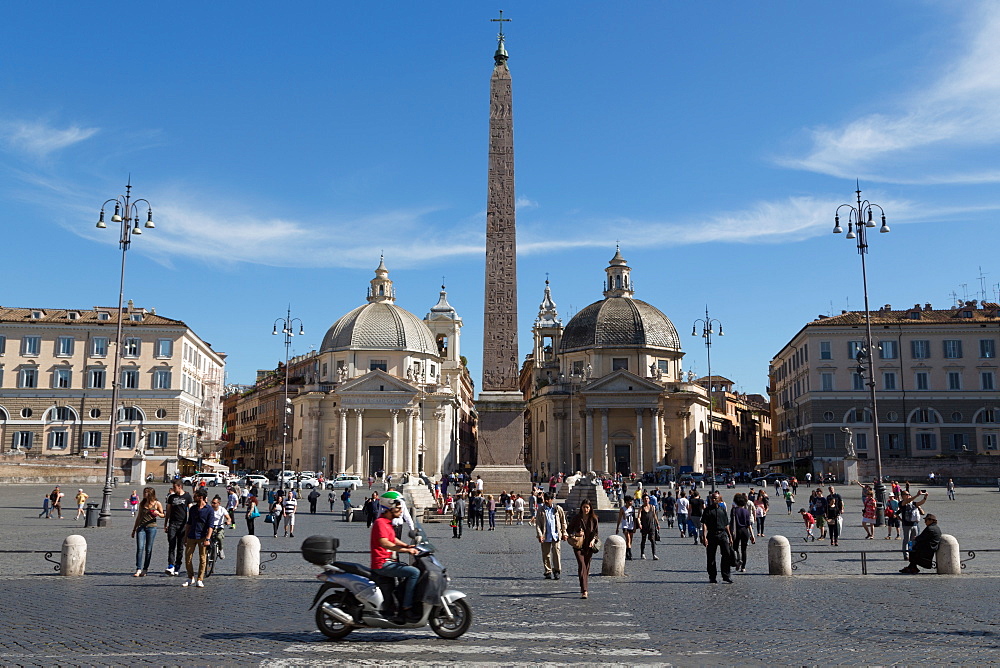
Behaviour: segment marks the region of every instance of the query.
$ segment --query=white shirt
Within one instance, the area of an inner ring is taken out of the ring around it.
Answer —
[[[690,509],[690,503],[687,497],[679,497],[676,502],[676,512],[679,514],[688,514]]]

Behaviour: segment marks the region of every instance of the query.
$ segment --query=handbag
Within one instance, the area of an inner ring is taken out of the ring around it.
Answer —
[[[273,524],[274,522],[274,516],[270,513],[265,516],[265,523],[269,523]]]
[[[254,519],[259,518],[261,514],[255,506],[249,514],[249,519]]]
[[[591,552],[595,553],[599,552],[600,548],[600,543],[599,539],[596,535],[592,540],[590,546]]]
[[[653,541],[656,542],[661,542],[659,528],[654,529],[654,534]]]
[[[583,531],[578,533],[568,534],[567,541],[571,547],[575,549],[579,549],[583,547],[585,538]]]

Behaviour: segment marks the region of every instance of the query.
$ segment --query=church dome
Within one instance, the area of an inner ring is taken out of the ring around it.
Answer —
[[[680,341],[673,323],[657,308],[641,300],[622,296],[607,298],[587,306],[573,317],[563,331],[560,349],[564,352],[582,349],[631,347],[636,348],[664,348],[680,350]]]
[[[605,299],[589,305],[574,316],[564,329],[560,346],[562,352],[596,348],[663,348],[680,351],[681,347],[677,332],[672,322],[658,309],[643,301],[634,299],[634,286],[631,281],[630,268],[617,247],[616,253],[605,270],[607,274],[604,293]]]
[[[394,289],[384,262],[380,262],[368,293],[368,303],[354,309],[336,321],[326,333],[320,351],[322,353],[350,350],[391,350],[412,352],[437,356],[438,350],[433,335],[425,323],[415,315],[396,305]]]

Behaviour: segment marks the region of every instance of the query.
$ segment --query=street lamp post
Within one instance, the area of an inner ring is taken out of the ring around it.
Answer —
[[[700,322],[702,326],[701,336],[705,339],[708,371],[709,422],[708,427],[710,446],[711,470],[711,492],[716,491],[715,479],[716,475],[713,422],[714,418],[713,412],[714,402],[712,391],[713,386],[711,368],[711,352],[712,336],[714,332],[713,326],[717,324],[719,328],[718,335],[724,337],[723,326],[720,320],[709,317],[708,307],[706,305],[705,319],[695,319],[692,330],[692,336],[698,336],[697,327]]]
[[[304,335],[304,327],[302,321],[298,318],[292,318],[289,305],[285,318],[279,318],[275,320],[272,335],[279,334],[278,323],[282,326],[280,331],[284,336],[285,359],[284,396],[282,415],[282,444],[281,467],[279,475],[279,489],[283,491],[285,487],[286,452],[287,440],[289,429],[289,416],[291,412],[289,394],[289,354],[292,338],[295,334],[293,328],[296,321],[300,326],[299,336]]]
[[[150,229],[154,228],[150,203],[144,199],[132,200],[130,178],[124,196],[106,200],[102,206],[96,228],[106,229],[105,208],[109,203],[114,202],[114,211],[110,222],[120,224],[121,265],[116,337],[114,354],[113,373],[111,380],[112,390],[107,451],[106,474],[101,507],[97,527],[111,527],[111,496],[113,488],[114,458],[119,417],[120,363],[122,355],[123,313],[123,300],[126,260],[126,255],[131,243],[133,235],[142,235],[142,230],[139,224],[139,203],[145,203],[147,210],[147,219],[143,227]]]
[[[861,199],[861,192],[859,184],[856,191],[856,203],[845,203],[836,208],[834,234],[843,233],[838,213],[844,208],[848,208],[848,228],[847,239],[855,240],[861,260],[864,298],[865,324],[865,347],[857,352],[858,371],[863,371],[866,363],[868,376],[867,385],[869,390],[877,477],[874,488],[876,499],[876,526],[882,526],[884,522],[885,492],[881,457],[874,363],[873,341],[867,282],[866,257],[868,252],[867,231],[877,225],[873,215],[876,208],[881,218],[880,233],[887,233],[891,230],[886,223],[886,217],[881,206]]]

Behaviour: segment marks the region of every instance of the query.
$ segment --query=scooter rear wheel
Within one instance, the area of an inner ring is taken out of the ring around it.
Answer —
[[[327,637],[333,640],[338,640],[343,638],[350,634],[355,628],[353,625],[345,624],[327,614],[324,609],[324,605],[330,605],[336,607],[343,601],[344,593],[336,593],[326,597],[318,604],[316,608],[315,619],[318,630]]]
[[[449,620],[442,606],[436,606],[432,612],[428,621],[431,628],[439,637],[446,639],[455,639],[461,636],[470,628],[472,621],[472,614],[471,609],[464,599],[459,599],[448,604],[454,618]]]

